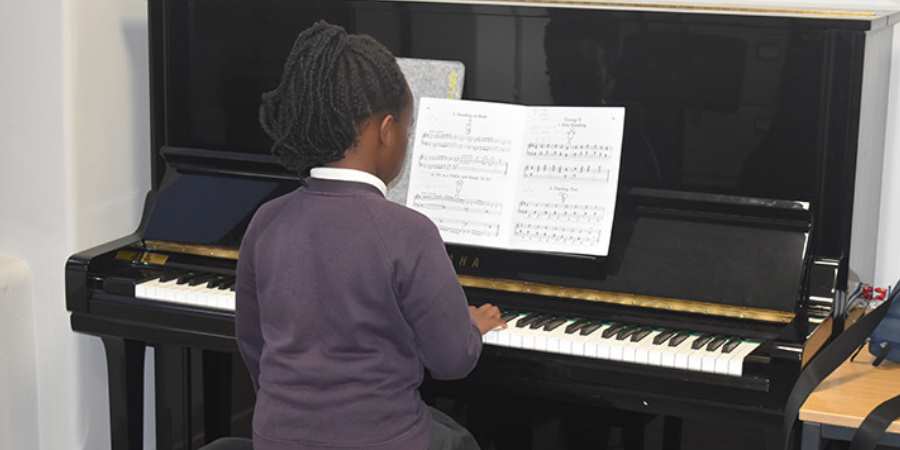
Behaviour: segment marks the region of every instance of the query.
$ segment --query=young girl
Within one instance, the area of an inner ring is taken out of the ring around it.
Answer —
[[[259,122],[274,141],[273,151],[287,167],[308,178],[302,189],[266,203],[257,211],[243,239],[237,271],[237,305],[236,332],[241,352],[257,391],[253,425],[255,450],[358,449],[427,449],[478,448],[471,436],[450,418],[424,405],[418,393],[425,367],[437,379],[463,378],[473,369],[480,355],[482,334],[504,324],[496,306],[469,307],[436,228],[425,216],[384,199],[386,185],[399,173],[406,150],[412,111],[412,95],[392,53],[368,36],[349,35],[341,28],[320,22],[299,35],[286,62],[280,86],[263,96]]]

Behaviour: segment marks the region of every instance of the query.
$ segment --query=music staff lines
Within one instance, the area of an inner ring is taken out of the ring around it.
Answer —
[[[434,219],[439,231],[459,235],[466,235],[478,237],[498,237],[500,233],[500,226],[501,225],[464,219],[444,218],[438,217]]]
[[[533,142],[526,145],[526,155],[535,158],[545,158],[575,160],[588,160],[593,161],[610,159],[612,150],[609,146],[594,144],[575,144],[545,143]]]
[[[474,136],[443,132],[427,131],[421,137],[421,144],[427,147],[438,149],[452,149],[458,151],[484,152],[491,153],[508,153],[511,149],[512,141],[507,139],[502,139],[490,136]]]
[[[573,204],[541,202],[519,201],[517,209],[517,213],[522,217],[526,218],[531,221],[537,220],[542,221],[587,223],[600,223],[604,217],[605,209],[599,205]]]
[[[445,170],[462,171],[476,173],[483,173],[499,175],[506,175],[509,170],[509,162],[501,158],[485,155],[481,155],[477,156],[468,154],[454,156],[442,155],[422,155],[419,159],[418,164],[421,168],[433,170]]]
[[[552,180],[581,181],[610,182],[610,170],[601,164],[573,164],[551,163],[549,164],[525,164],[523,174],[525,178]]]
[[[516,223],[514,227],[514,237],[524,241],[533,241],[547,243],[573,245],[596,245],[600,240],[602,235],[602,231],[595,228],[587,228],[556,225],[549,225],[522,223]]]
[[[420,209],[425,209],[437,211],[450,211],[491,215],[498,215],[502,214],[503,206],[501,202],[494,202],[477,199],[468,199],[447,195],[424,193],[414,195],[413,207]]]

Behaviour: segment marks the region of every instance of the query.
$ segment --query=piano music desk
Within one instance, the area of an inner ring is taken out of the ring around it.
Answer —
[[[802,450],[818,450],[823,448],[823,439],[850,441],[857,429],[865,418],[876,406],[889,399],[900,394],[900,364],[886,361],[879,367],[874,367],[870,364],[874,357],[864,348],[852,362],[848,359],[819,385],[801,408],[799,417],[803,424]],[[880,444],[900,448],[900,420],[896,420],[888,429],[888,433]]]

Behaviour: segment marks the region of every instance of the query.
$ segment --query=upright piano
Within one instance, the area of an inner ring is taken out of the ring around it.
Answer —
[[[141,448],[144,348],[155,348],[157,441],[160,448],[189,448],[233,431],[229,390],[240,368],[234,336],[234,276],[239,244],[248,221],[260,203],[301,187],[303,181],[277,164],[256,118],[261,93],[276,86],[283,62],[298,32],[321,18],[376,38],[400,57],[461,61],[466,67],[464,98],[534,105],[625,106],[626,120],[619,191],[609,255],[600,259],[447,245],[470,304],[495,303],[503,309],[509,328],[486,335],[482,359],[470,378],[451,387],[457,391],[544,398],[674,417],[724,420],[758,427],[766,448],[780,448],[786,399],[801,370],[827,339],[833,293],[845,289],[849,269],[871,280],[884,138],[893,12],[779,7],[720,7],[575,0],[565,1],[149,0],[152,186],[136,233],[72,256],[65,267],[67,303],[73,330],[101,337],[107,351],[113,449]]]

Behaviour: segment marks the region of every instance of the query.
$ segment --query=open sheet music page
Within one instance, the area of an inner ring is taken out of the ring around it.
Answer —
[[[423,99],[418,114],[410,183],[407,205],[434,220],[445,242],[507,249],[605,256],[608,252],[615,207],[623,133],[624,108],[586,108],[532,107],[484,102]]]
[[[517,186],[510,247],[525,250],[573,253],[604,256],[608,253],[616,202],[623,135],[624,109],[619,107],[591,108],[533,108],[527,108],[524,148]]]
[[[445,242],[502,248],[508,240],[512,207],[509,201],[515,194],[514,179],[523,138],[524,110],[513,105],[465,101],[457,101],[422,98],[416,122],[416,132],[407,205],[429,217],[437,226]]]

